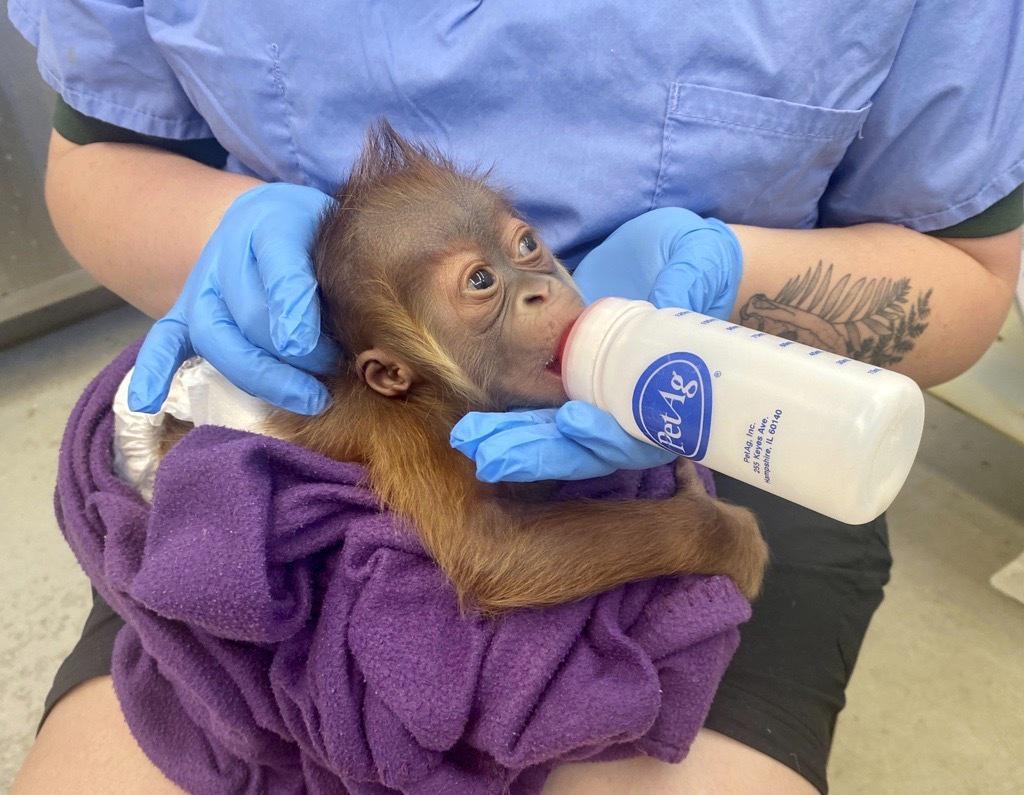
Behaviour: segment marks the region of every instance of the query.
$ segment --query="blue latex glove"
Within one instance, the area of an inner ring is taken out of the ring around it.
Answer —
[[[326,388],[309,373],[328,373],[335,367],[339,352],[334,342],[320,334],[319,304],[309,249],[319,218],[330,197],[314,188],[273,182],[247,191],[231,204],[205,246],[176,303],[150,330],[138,355],[128,395],[130,409],[155,413],[166,398],[171,379],[183,360],[200,354],[242,390],[283,408],[306,415],[321,412],[330,400]]]
[[[610,296],[649,301],[658,307],[679,307],[726,320],[731,313],[742,276],[742,251],[734,234],[724,223],[712,218],[704,219],[692,212],[681,208],[659,208],[626,222],[584,258],[573,274],[587,302]]]
[[[587,303],[609,296],[648,300],[660,307],[670,306],[690,309],[724,319],[731,313],[742,273],[742,251],[734,234],[720,221],[703,218],[682,208],[664,208],[651,211],[625,223],[582,260],[574,275]],[[605,475],[620,469],[643,469],[673,461],[675,454],[635,439],[624,431],[609,413],[582,401],[571,401],[561,408],[509,413],[470,413],[452,428],[451,444],[476,462],[477,477],[484,481],[576,480]]]
[[[675,458],[674,454],[635,439],[624,431],[610,414],[582,401],[570,401],[559,408],[497,413],[472,412],[461,419],[451,431],[451,445],[476,462],[478,479],[491,483],[502,481],[527,482],[544,479],[577,480],[602,476],[621,469],[644,469],[667,463]]]

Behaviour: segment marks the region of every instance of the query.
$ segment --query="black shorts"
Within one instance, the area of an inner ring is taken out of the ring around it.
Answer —
[[[741,628],[741,642],[716,695],[706,725],[789,766],[823,792],[827,792],[826,767],[836,718],[845,703],[844,692],[871,617],[880,603],[891,564],[884,516],[863,526],[844,525],[723,476],[715,476],[720,498],[751,507],[757,514],[773,555],[762,596],[754,605],[753,619]],[[113,641],[123,622],[94,591],[94,604],[79,642],[61,666],[45,703],[44,719],[55,703],[73,687],[91,678],[109,674]]]

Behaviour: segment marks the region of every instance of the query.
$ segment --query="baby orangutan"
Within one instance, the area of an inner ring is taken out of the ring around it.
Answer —
[[[323,415],[308,417],[279,412],[270,418],[268,432],[336,459],[366,465],[370,486],[390,508],[413,523],[427,549],[453,583],[462,602],[486,613],[572,601],[629,581],[679,573],[727,574],[751,598],[759,591],[767,552],[752,513],[707,496],[685,459],[676,469],[682,488],[668,500],[546,502],[543,489],[478,483],[472,462],[449,445],[452,426],[470,410],[498,411],[521,406],[557,406],[566,400],[555,359],[559,341],[584,306],[569,274],[505,199],[476,176],[459,170],[438,152],[407,142],[384,122],[371,131],[364,150],[336,204],[321,221],[312,254],[328,326],[345,351],[339,374],[328,383],[333,400]]]

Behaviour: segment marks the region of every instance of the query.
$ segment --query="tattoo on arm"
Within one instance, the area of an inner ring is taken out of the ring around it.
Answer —
[[[918,293],[913,301],[909,299],[910,279],[871,278],[861,277],[851,284],[851,274],[845,274],[833,287],[833,265],[824,268],[820,260],[816,267],[790,279],[772,300],[762,294],[753,295],[740,310],[741,323],[759,330],[880,366],[890,366],[901,361],[927,327],[931,309],[929,305],[932,289]]]

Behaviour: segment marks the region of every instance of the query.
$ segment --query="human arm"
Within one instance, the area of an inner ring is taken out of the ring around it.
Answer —
[[[135,410],[156,411],[165,397],[172,376],[185,357],[201,354],[238,386],[279,406],[302,413],[316,413],[327,404],[326,388],[309,372],[328,372],[336,359],[336,347],[320,333],[319,307],[309,254],[310,241],[327,196],[312,188],[280,183],[269,184],[219,170],[154,146],[103,141],[76,146],[54,131],[47,182],[47,199],[56,228],[72,254],[99,280],[146,311],[164,315],[151,330],[139,354],[129,393],[129,403]]]
[[[169,311],[203,248],[229,205],[241,194],[260,183],[257,179],[212,168],[182,155],[147,145],[101,142],[77,145],[53,130],[50,142],[45,186],[47,205],[56,231],[72,256],[101,283],[153,318]]]
[[[743,247],[745,266],[732,321],[905,373],[925,387],[947,381],[970,367],[992,343],[1011,305],[1020,265],[1021,228],[982,238],[935,237],[896,225],[872,223],[844,228],[785,230],[736,225],[732,227]]]
[[[1006,198],[1009,212],[993,219],[991,209],[974,219],[982,231],[996,232],[980,238],[956,237],[956,228],[930,235],[892,224],[870,223],[841,228],[783,229],[730,225],[739,246],[734,250],[714,219],[705,220],[677,207],[654,210],[624,224],[582,262],[575,275],[589,300],[608,295],[647,299],[656,305],[688,308],[908,374],[925,387],[950,379],[969,367],[992,342],[1009,309],[1019,272],[1021,195],[1018,190]]]

